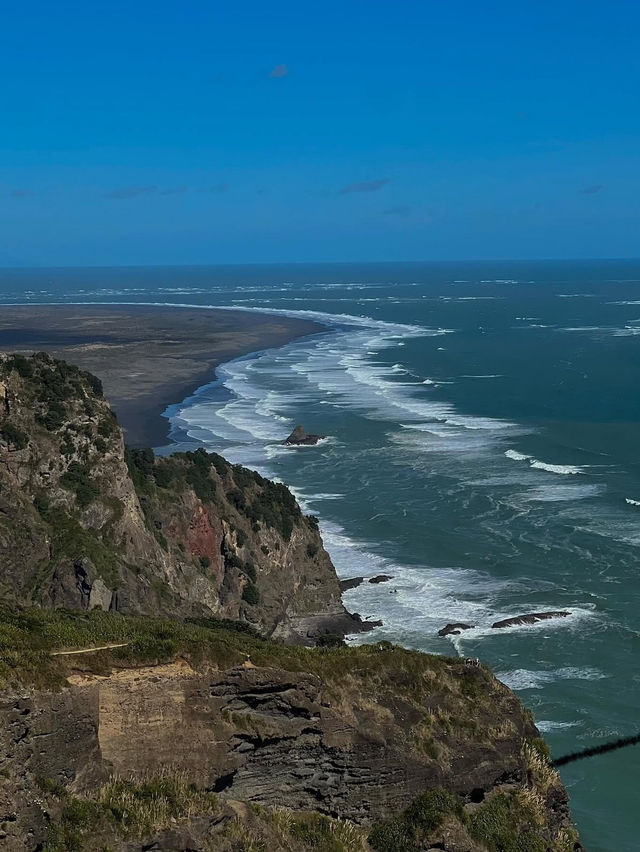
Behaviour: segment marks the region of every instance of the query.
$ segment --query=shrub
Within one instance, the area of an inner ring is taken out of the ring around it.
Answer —
[[[33,377],[33,368],[31,362],[24,356],[19,354],[15,354],[7,361],[8,368],[11,370],[15,370],[22,378],[27,379]]]
[[[418,849],[411,836],[409,827],[402,820],[393,820],[374,825],[368,838],[369,845],[377,852],[414,852]]]
[[[424,847],[422,841],[441,825],[447,815],[453,815],[463,823],[465,819],[463,806],[459,797],[441,788],[428,791],[416,798],[397,819],[374,825],[369,837],[369,843],[376,852],[413,852]]]
[[[193,489],[197,497],[204,502],[215,502],[217,489],[216,484],[210,475],[210,469],[212,465],[212,461],[209,455],[204,449],[200,448],[194,452],[188,452],[184,454],[184,457],[190,464],[185,476],[186,481]]]
[[[531,801],[521,793],[498,793],[486,800],[470,817],[469,829],[472,837],[485,845],[490,852],[545,852],[547,846],[539,834],[541,815]]]
[[[102,397],[103,395],[103,386],[101,380],[97,377],[91,373],[86,371],[81,373],[81,374],[89,386],[93,393],[97,396]]]
[[[317,637],[316,646],[322,648],[327,648],[346,647],[346,643],[340,634],[327,633]]]
[[[251,606],[257,605],[260,601],[260,594],[256,585],[250,581],[245,586],[242,593],[242,599]]]
[[[47,406],[43,414],[39,414],[36,418],[39,423],[45,427],[47,431],[54,432],[62,426],[66,415],[66,411],[64,405],[56,399],[47,401]]]
[[[7,423],[0,427],[0,440],[11,446],[16,450],[22,450],[28,445],[28,437],[24,432],[10,423]]]
[[[78,505],[82,508],[86,507],[98,497],[100,492],[94,481],[90,479],[89,475],[88,468],[78,462],[72,462],[69,466],[67,472],[61,476],[60,481],[63,485],[74,491]]]
[[[48,496],[45,493],[41,492],[34,497],[33,504],[35,508],[42,517],[46,517],[49,510],[50,505]]]
[[[111,418],[106,418],[101,421],[98,426],[97,429],[99,435],[104,438],[108,438],[112,436],[116,429],[116,423],[115,416]]]
[[[244,562],[242,568],[242,569],[246,575],[250,578],[251,581],[255,583],[257,577],[257,573],[255,568],[253,564],[248,562]]]
[[[154,464],[155,458],[153,450],[149,447],[141,448],[137,448],[125,447],[125,459],[131,479],[135,487],[144,490],[148,485],[147,480],[154,470]]]
[[[206,556],[201,556],[199,560],[200,564],[203,569],[207,569],[211,566],[211,561],[209,557],[205,555]]]
[[[458,796],[440,788],[425,792],[415,799],[404,812],[405,817],[412,826],[427,835],[433,831],[441,825],[446,815],[451,814],[462,820],[464,814],[462,803]]]

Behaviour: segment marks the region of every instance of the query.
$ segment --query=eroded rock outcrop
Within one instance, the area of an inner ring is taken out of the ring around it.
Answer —
[[[324,814],[367,826],[395,816],[424,790],[447,788],[462,801],[479,802],[496,793],[526,791],[532,783],[529,753],[538,735],[531,719],[511,692],[482,668],[465,668],[464,663],[383,646],[310,653],[296,665],[293,657],[251,645],[251,661],[222,670],[179,660],[159,665],[128,668],[101,667],[97,674],[85,656],[68,663],[67,684],[59,694],[28,689],[3,695],[0,705],[0,765],[5,780],[0,807],[16,817],[5,825],[5,849],[38,849],[64,805],[60,790],[91,800],[110,777],[144,779],[175,775],[198,789],[215,791],[221,798]],[[536,793],[549,840],[570,826],[565,790],[549,768],[544,797]],[[279,657],[287,667],[260,664],[270,656]]]
[[[206,615],[246,620],[264,633],[306,642],[342,624],[352,633],[361,627],[342,607],[338,580],[313,518],[304,516],[288,489],[203,450],[155,459],[151,450],[125,450],[121,431],[95,377],[41,353],[31,358],[0,355],[0,378],[5,399],[11,397],[11,407],[0,406],[0,596],[40,605],[183,616]],[[304,631],[297,632],[297,619],[304,619]]]

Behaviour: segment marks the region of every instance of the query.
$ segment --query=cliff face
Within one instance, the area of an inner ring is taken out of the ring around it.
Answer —
[[[0,595],[43,605],[173,615],[208,615],[247,620],[262,631],[290,638],[327,630],[358,629],[342,608],[336,575],[312,518],[303,516],[288,489],[203,451],[155,460],[149,450],[125,451],[120,428],[102,393],[97,378],[42,353],[31,358],[0,355]]]
[[[149,450],[125,450],[119,428],[95,378],[44,354],[30,358],[0,356],[0,842],[10,852],[100,852],[276,850],[338,852],[415,852],[438,849],[447,852],[569,852],[580,849],[568,813],[566,792],[549,763],[532,720],[512,693],[483,668],[382,644],[351,648],[297,648],[315,634],[359,627],[341,606],[338,581],[313,519],[304,516],[286,488],[203,450],[157,460]]]
[[[513,694],[483,669],[386,645],[320,651],[290,648],[218,631],[208,640],[208,656],[196,663],[188,651],[153,665],[125,663],[118,650],[58,657],[56,665],[66,681],[58,693],[25,687],[4,693],[0,707],[0,801],[7,849],[46,849],[249,849],[263,846],[224,845],[219,835],[229,818],[228,807],[239,801],[269,809],[286,808],[352,822],[356,845],[277,845],[270,848],[367,849],[402,852],[413,849],[543,851],[577,849],[567,809],[567,796],[556,774],[539,755],[538,731]],[[159,845],[166,827],[159,816],[154,826],[118,824],[118,809],[107,804],[112,778],[125,779],[134,792],[153,780],[178,778],[193,791],[216,795],[170,821],[175,845]],[[401,812],[427,792],[430,811],[415,828]],[[52,840],[73,827],[77,846],[54,845]],[[95,827],[98,816],[105,843],[96,846]],[[501,815],[498,836],[493,828],[497,810]],[[252,828],[260,840],[267,828]],[[177,830],[183,831],[183,846],[175,839]]]

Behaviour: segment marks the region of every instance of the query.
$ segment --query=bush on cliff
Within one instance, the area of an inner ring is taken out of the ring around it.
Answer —
[[[422,848],[422,843],[432,832],[440,826],[448,815],[454,816],[461,821],[465,820],[462,802],[458,796],[440,788],[425,792],[415,799],[397,819],[374,825],[369,838],[369,843],[376,852],[413,852]]]

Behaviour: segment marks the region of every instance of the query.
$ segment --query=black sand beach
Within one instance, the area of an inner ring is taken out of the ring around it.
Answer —
[[[297,338],[322,331],[322,327],[310,321],[253,312],[206,309],[105,305],[74,306],[52,305],[48,306],[7,306],[0,313],[0,351],[25,352],[46,351],[95,374],[102,380],[106,396],[116,411],[128,443],[133,446],[159,446],[167,443],[168,421],[161,416],[168,405],[180,402],[202,385],[213,380],[217,365],[253,351],[281,346]]]

